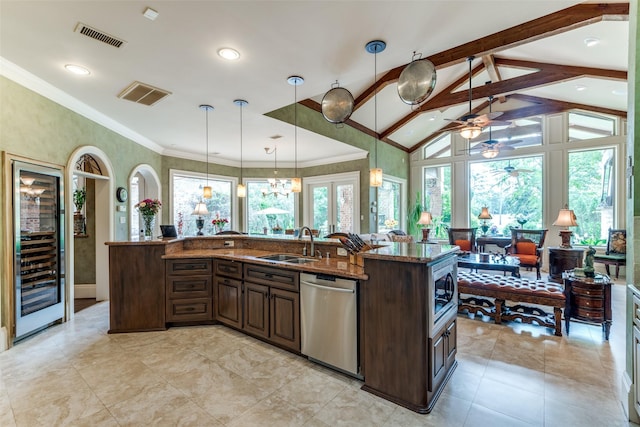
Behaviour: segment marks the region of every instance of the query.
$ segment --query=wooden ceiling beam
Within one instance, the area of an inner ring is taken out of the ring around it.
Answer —
[[[484,66],[492,82],[502,81],[501,75],[499,70],[497,66],[493,55],[483,55],[482,59]],[[499,95],[498,98],[499,102],[502,103],[506,102],[506,97],[503,95]]]

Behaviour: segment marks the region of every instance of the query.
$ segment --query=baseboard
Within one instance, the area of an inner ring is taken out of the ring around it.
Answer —
[[[622,399],[621,403],[628,420],[635,423],[640,423],[640,417],[635,407],[635,398],[633,390],[633,383],[626,370],[623,374],[621,384],[621,396],[626,397],[626,399]]]
[[[74,284],[74,298],[80,299],[83,298],[96,298],[96,284]]]

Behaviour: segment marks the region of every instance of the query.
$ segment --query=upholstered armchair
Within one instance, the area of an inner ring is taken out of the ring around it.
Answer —
[[[476,236],[477,228],[447,228],[450,245],[458,245],[462,251],[469,252],[476,252]]]
[[[521,267],[525,267],[531,269],[536,268],[537,279],[541,279],[540,267],[542,262],[544,243],[548,229],[532,230],[513,228],[511,230],[512,237],[511,244],[504,248],[508,254],[519,259]]]
[[[610,275],[609,265],[616,265],[616,280],[619,276],[619,268],[626,265],[626,229],[611,229],[610,227],[609,231],[606,250],[605,254],[596,254],[594,257],[594,262],[605,264],[606,274]]]

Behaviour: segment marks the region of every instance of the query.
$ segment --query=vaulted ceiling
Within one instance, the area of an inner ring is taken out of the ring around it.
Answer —
[[[169,155],[205,160],[205,117],[198,104],[212,104],[215,109],[210,114],[210,162],[240,165],[240,128],[239,109],[232,100],[240,98],[250,101],[243,111],[243,155],[245,166],[270,164],[273,160],[263,148],[278,143],[278,161],[290,165],[294,158],[294,126],[270,117],[266,114],[297,102],[319,112],[322,98],[336,81],[354,95],[356,108],[346,124],[410,153],[428,140],[457,126],[449,121],[469,113],[469,56],[472,67],[471,113],[487,112],[489,97],[493,97],[492,110],[502,112],[501,121],[577,108],[625,117],[628,61],[628,3],[524,0],[516,2],[480,1],[209,1],[118,2],[108,1],[2,1],[0,18],[0,57],[1,73],[158,152]],[[298,127],[298,162],[303,166],[364,157],[365,151],[304,129],[314,127],[311,122]],[[418,107],[411,107],[398,99],[397,78],[416,53],[434,63],[437,74],[434,92]],[[152,106],[145,106],[121,99],[116,96],[134,80],[167,90],[171,94]],[[126,42],[119,48],[88,38],[74,31],[80,22]],[[239,60],[227,63],[215,54],[220,47],[233,47],[242,54]],[[70,63],[86,66],[92,74],[80,78],[67,73],[62,66]],[[374,56],[364,50],[366,42],[377,39],[384,40],[388,48]],[[305,83],[295,89],[286,82],[289,75],[302,75]],[[142,15],[147,6],[157,10],[158,16],[153,22]],[[588,38],[600,41],[593,47],[584,43]]]

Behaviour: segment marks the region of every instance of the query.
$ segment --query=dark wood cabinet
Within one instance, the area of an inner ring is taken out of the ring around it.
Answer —
[[[212,281],[212,261],[208,259],[177,259],[177,260],[166,260],[166,322],[182,322],[209,321],[213,320]]]
[[[606,340],[609,340],[609,333],[612,321],[611,300],[611,283],[609,277],[605,275],[597,274],[595,278],[577,277],[571,274],[564,274],[564,281],[566,304],[564,316],[566,332],[569,336],[570,320],[573,319],[589,323],[601,324]]]
[[[164,245],[155,244],[143,245],[125,245],[109,245],[109,256],[110,326],[109,333],[153,331],[166,329],[165,321],[166,303],[165,280],[165,272],[163,266]]]
[[[214,265],[215,276],[214,277],[214,299],[216,320],[226,325],[241,329],[243,324],[242,299],[242,291],[243,287],[242,278],[243,263],[227,260],[215,260]]]
[[[299,287],[299,273],[282,269],[244,263],[244,330],[257,336],[265,338],[271,342],[295,351],[300,352]]]
[[[582,267],[583,263],[583,259],[584,249],[576,248],[549,247],[549,276],[547,280],[558,283],[562,283],[562,278],[563,272]]]
[[[457,350],[457,327],[456,318],[453,318],[448,324],[439,331],[434,334],[434,337],[429,339],[429,345],[431,353],[431,374],[429,380],[429,392],[434,392],[439,389],[446,377],[449,370],[454,363]]]

